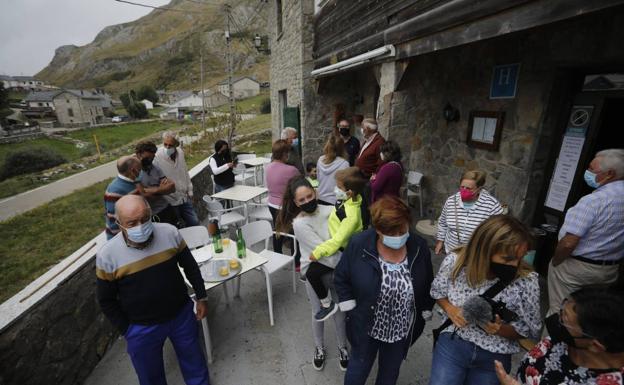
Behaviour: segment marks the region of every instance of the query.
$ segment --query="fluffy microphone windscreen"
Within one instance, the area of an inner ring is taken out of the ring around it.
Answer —
[[[483,325],[491,321],[492,317],[492,308],[490,304],[483,298],[479,296],[475,296],[470,298],[464,303],[462,307],[464,319],[470,324],[477,325]]]

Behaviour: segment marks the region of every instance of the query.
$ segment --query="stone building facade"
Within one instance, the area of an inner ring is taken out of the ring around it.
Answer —
[[[624,51],[618,48],[624,28],[624,2],[599,0],[591,12],[580,2],[568,3],[568,9],[556,6],[557,1],[525,3],[501,12],[494,12],[473,20],[464,20],[465,24],[427,29],[418,37],[408,41],[409,30],[396,27],[397,43],[390,42],[397,51],[392,59],[373,61],[315,78],[310,72],[362,53],[353,49],[375,37],[360,36],[330,55],[325,47],[318,46],[327,33],[321,30],[323,20],[347,4],[336,1],[329,1],[330,10],[314,17],[315,27],[310,31],[295,25],[301,14],[288,22],[295,32],[285,29],[280,39],[272,42],[272,96],[274,128],[279,122],[279,88],[295,87],[292,105],[300,104],[304,161],[315,160],[321,153],[322,144],[338,116],[362,115],[377,118],[382,135],[400,144],[406,169],[423,172],[424,206],[439,211],[447,196],[457,191],[461,174],[466,170],[479,168],[489,172],[486,187],[515,215],[529,224],[560,220],[564,210],[549,210],[544,203],[562,143],[570,108],[588,98],[596,113],[603,112],[593,117],[582,150],[566,207],[572,206],[583,193],[582,172],[594,152],[608,146],[623,147],[601,121],[608,120],[602,108],[613,101],[618,105],[624,100],[620,91],[590,94],[582,89],[587,75],[624,71]],[[495,150],[476,148],[467,143],[470,113],[474,111],[503,112],[504,116],[499,148]],[[490,98],[494,67],[520,62],[515,97],[503,99]],[[286,57],[289,52],[307,52],[306,41],[312,46],[310,54],[315,56],[314,63]],[[442,112],[448,103],[459,110],[459,121],[447,121]],[[298,9],[312,8],[312,1],[300,0]],[[437,20],[419,16],[421,27]],[[395,35],[391,27],[382,34],[386,40]],[[422,1],[404,1],[416,9]],[[582,11],[572,12],[575,6]],[[401,1],[392,0],[392,6]]]
[[[92,125],[100,123],[104,115],[102,107],[102,102],[101,97],[80,95],[80,91],[76,92],[65,91],[56,95],[53,99],[54,104],[58,121],[63,126],[70,126]]]

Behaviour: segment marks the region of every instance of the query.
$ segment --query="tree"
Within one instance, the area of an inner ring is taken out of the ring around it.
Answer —
[[[149,100],[155,104],[158,102],[159,98],[157,93],[155,89],[151,86],[147,85],[143,85],[139,90],[137,93],[137,98],[138,100],[142,100],[146,99]]]
[[[140,119],[148,117],[148,112],[144,104],[140,103],[134,90],[132,90],[128,93],[120,94],[120,99],[124,107],[128,113],[128,115],[136,119]]]
[[[2,121],[8,116],[12,114],[13,112],[9,107],[9,97],[8,92],[9,91],[4,88],[4,83],[0,82],[0,121]]]

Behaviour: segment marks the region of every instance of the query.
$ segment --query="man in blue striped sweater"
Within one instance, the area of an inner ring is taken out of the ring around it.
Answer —
[[[104,204],[106,212],[106,233],[107,239],[111,239],[119,232],[119,228],[116,223],[115,214],[115,203],[123,196],[130,194],[138,194],[136,183],[138,183],[136,180],[140,174],[141,170],[141,164],[137,157],[129,156],[123,156],[117,162],[118,175],[108,186],[104,195]]]
[[[187,246],[175,227],[165,223],[152,223],[150,206],[142,196],[126,195],[116,202],[116,218],[121,231],[98,251],[96,258],[97,296],[102,311],[117,328],[127,341],[127,348],[141,385],[166,385],[162,351],[165,340],[169,337],[176,352],[186,385],[209,385],[208,370],[198,337],[197,320],[204,318],[207,313],[206,292],[199,268]],[[179,266],[184,270],[184,274],[192,286],[197,298],[195,307],[196,317],[193,313],[193,302],[187,292],[187,288]]]

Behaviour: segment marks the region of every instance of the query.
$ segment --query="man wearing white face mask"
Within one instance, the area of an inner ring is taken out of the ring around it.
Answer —
[[[598,152],[586,171],[584,177],[586,183],[596,190],[581,198],[578,203],[567,211],[563,225],[559,233],[559,241],[548,271],[549,315],[558,312],[563,300],[571,293],[585,286],[600,284],[602,285],[616,282],[618,275],[618,266],[624,257],[624,149],[609,149]]]
[[[126,195],[117,201],[115,211],[121,232],[106,243],[98,252],[96,258],[97,298],[103,313],[127,340],[127,349],[141,384],[166,383],[163,362],[162,351],[165,340],[169,337],[174,347],[187,385],[209,385],[208,371],[199,341],[196,321],[207,315],[206,292],[199,268],[184,241],[175,227],[164,223],[152,223],[150,207],[144,198],[136,195]],[[193,287],[197,300],[195,305],[196,317],[193,313],[193,302],[187,293],[187,287],[178,266],[184,268],[184,274]]]
[[[199,221],[192,204],[193,190],[192,182],[187,167],[185,160],[184,152],[174,132],[168,131],[163,134],[163,147],[159,148],[155,155],[154,164],[158,166],[164,173],[167,178],[175,183],[176,189],[173,193],[163,196],[176,212],[178,216],[184,223],[185,227],[199,225]]]
[[[347,313],[347,334],[352,350],[344,381],[344,385],[364,385],[376,358],[379,354],[377,379],[376,384],[395,384],[403,361],[411,345],[422,333],[425,322],[424,316],[428,318],[435,301],[429,295],[433,274],[429,249],[425,240],[413,233],[409,233],[410,211],[406,204],[397,197],[385,195],[370,207],[373,227],[352,237],[337,266],[334,275],[334,283],[339,299],[340,310]]]

